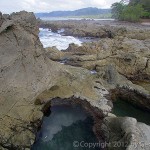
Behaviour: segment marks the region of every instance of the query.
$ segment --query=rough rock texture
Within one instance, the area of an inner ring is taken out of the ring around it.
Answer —
[[[108,94],[108,92],[102,84],[104,81],[91,75],[91,73],[87,70],[80,68],[71,67],[66,67],[66,69],[64,69],[64,73],[61,74],[61,78],[57,80],[57,83],[52,87],[48,90],[45,91],[38,96],[35,101],[39,103],[45,103],[52,99],[56,97],[59,97],[63,99],[65,98],[69,98],[73,96],[73,97],[78,98],[84,100],[84,99],[88,101],[91,105],[96,107],[100,109],[105,115],[109,112],[110,112],[113,104],[104,97]]]
[[[104,131],[106,139],[107,139],[107,146],[109,150],[148,150],[150,149],[150,126],[147,125],[143,123],[138,123],[136,119],[128,117],[106,117],[104,120],[103,125],[101,126],[103,131]]]
[[[111,39],[106,39],[98,43],[88,44],[81,47],[75,46],[70,47],[66,52],[60,52],[55,48],[44,49],[39,39],[38,35],[39,31],[36,19],[33,13],[28,13],[24,11],[18,13],[14,13],[10,15],[2,15],[0,12],[0,149],[16,149],[14,150],[30,149],[30,147],[33,143],[35,139],[35,134],[40,125],[43,114],[44,108],[50,106],[48,104],[50,100],[58,97],[61,99],[69,99],[73,97],[75,99],[85,100],[96,110],[100,110],[100,117],[105,117],[110,114],[112,107],[112,103],[110,100],[109,90],[110,91],[118,87],[121,88],[126,88],[129,90],[136,91],[140,94],[144,95],[147,99],[149,92],[140,86],[134,84],[126,78],[132,73],[137,71],[137,69],[133,70],[129,65],[127,70],[119,66],[120,63],[124,64],[124,57],[117,51],[121,50],[115,48],[115,43],[125,43],[124,50],[128,50],[126,43],[130,46],[133,45],[124,38],[120,41]],[[141,59],[141,63],[134,66],[139,66],[142,68],[145,64],[145,59],[149,57],[149,52],[146,48],[150,48],[148,42],[144,39],[145,43],[144,47],[145,51],[144,54],[140,52],[142,48],[138,49],[138,57],[133,56],[132,59]],[[66,66],[51,60],[65,61],[69,64],[76,63],[79,67]],[[149,76],[149,61],[146,61],[147,66],[143,72]],[[99,72],[97,74],[93,74],[87,69],[95,69]],[[122,29],[116,29],[118,34],[127,33]],[[99,31],[99,33],[105,37],[107,32]],[[145,130],[145,125],[140,125],[141,129]],[[147,34],[141,38],[143,38],[147,38],[148,34]],[[118,129],[123,125],[120,122]],[[137,44],[139,39],[133,41]],[[131,54],[135,55],[131,49]],[[144,137],[145,142],[147,137]],[[97,131],[98,127],[94,129]]]
[[[40,27],[45,28],[50,28],[52,31],[57,32],[57,30],[64,28],[65,30],[63,34],[68,35],[70,35],[80,37],[89,37],[104,38],[108,37],[109,38],[113,38],[117,36],[125,36],[134,39],[144,40],[145,39],[150,38],[150,32],[148,28],[149,28],[148,26],[144,26],[140,24],[128,23],[122,23],[114,21],[102,21],[84,20],[70,20],[66,21],[66,20],[64,21],[41,21],[40,23]],[[147,30],[146,32],[144,31]]]
[[[0,140],[1,146],[5,148],[9,148],[30,147],[34,140],[34,122],[42,117],[42,113],[34,105],[33,98],[39,93],[53,85],[57,74],[55,73],[59,70],[59,66],[56,68],[52,61],[51,61],[45,56],[43,48],[39,40],[38,35],[39,30],[37,24],[36,19],[32,13],[21,12],[19,13],[15,13],[11,15],[3,21],[0,27]],[[27,127],[27,132],[25,130]]]
[[[99,88],[94,88],[95,84],[97,84],[89,71],[85,69],[66,66],[62,65],[59,63],[51,61],[46,55],[46,52],[43,48],[39,40],[38,36],[38,32],[39,32],[36,20],[32,13],[23,12],[18,13],[14,13],[9,16],[5,17],[5,18],[0,27],[0,85],[0,149],[24,149],[30,148],[34,141],[38,126],[43,115],[42,110],[43,105],[51,99],[56,97],[67,98],[74,96],[74,97],[89,101],[93,106],[99,108],[102,114],[105,115],[110,112],[112,107],[112,103],[108,101],[104,96],[109,92],[100,84],[96,86]],[[46,94],[49,97],[40,97]]]
[[[116,68],[119,73],[124,75],[128,78],[139,80],[150,80],[150,67],[149,63],[150,53],[150,39],[143,40],[143,41],[135,39],[123,38],[118,37],[117,39],[104,39],[97,42],[87,43],[83,44],[83,46],[79,46],[72,44],[69,47],[66,51],[60,52],[58,52],[58,54],[56,49],[52,54],[50,49],[49,52],[49,57],[53,59],[54,60],[65,60],[66,63],[71,65],[83,67],[92,70],[94,69],[98,71],[102,68],[101,67],[105,66],[109,64],[113,64],[117,67]],[[55,58],[54,56],[55,53]]]
[[[62,62],[68,65],[70,65],[85,68],[89,70],[94,70],[97,72],[97,76],[102,79],[106,81],[109,85],[107,90],[114,85],[113,88],[117,87],[116,92],[114,90],[113,92],[120,97],[125,100],[127,100],[140,107],[150,110],[150,96],[148,90],[146,92],[139,87],[135,85],[131,85],[131,82],[125,78],[140,81],[145,81],[150,82],[150,64],[149,66],[150,50],[149,39],[141,41],[134,39],[129,39],[127,38],[119,39],[119,37],[116,39],[104,39],[100,41],[96,42],[88,43],[83,44],[83,46],[79,46],[72,44],[69,47],[66,51],[61,51],[61,52],[56,49],[47,48],[47,54],[49,58],[53,60]]]
[[[55,61],[63,62],[64,64],[79,67],[85,68],[92,71],[93,70],[97,72],[93,75],[96,80],[95,82],[98,84],[103,85],[105,89],[111,93],[111,100],[115,100],[120,98],[129,102],[143,109],[150,111],[150,95],[149,91],[150,75],[150,67],[149,63],[150,55],[150,30],[147,26],[145,29],[133,27],[111,27],[107,26],[108,31],[111,31],[111,38],[106,38],[99,41],[88,43],[84,43],[81,47],[74,44],[70,44],[69,48],[64,51],[59,51],[55,48],[47,48],[47,54],[49,58]],[[100,128],[100,124],[95,125],[97,133],[101,133],[100,129],[105,135],[104,139],[106,139],[109,145],[106,144],[107,148],[113,150],[113,149],[124,150],[122,149],[131,150],[135,150],[133,149],[142,150],[150,150],[150,138],[149,134],[150,128],[147,124],[139,123],[133,118],[106,117],[103,122],[103,124]],[[61,25],[58,21],[55,26],[55,30],[63,28],[66,28],[66,32],[63,34],[78,36],[92,36],[96,37],[95,32],[101,32],[104,36],[99,34],[98,37],[110,37],[103,32],[104,27],[98,29],[94,28],[94,29],[87,27],[82,26],[82,28],[78,26],[74,26],[69,24],[69,28],[66,24]],[[91,34],[87,34],[87,31],[93,33]],[[108,116],[112,116],[112,114],[108,113]],[[100,87],[93,86],[98,89]],[[146,81],[147,84],[143,86]],[[135,84],[130,81],[131,79]],[[98,31],[93,31],[96,29]],[[101,136],[97,135],[99,137]]]
[[[74,44],[70,44],[69,48],[65,51],[61,52],[57,52],[57,49],[53,50],[53,53],[49,52],[52,50],[49,50],[48,54],[50,58],[54,60],[63,61],[70,65],[83,67],[91,70],[95,70],[99,71],[102,67],[110,64],[114,64],[116,68],[119,73],[124,75],[128,78],[134,80],[150,80],[150,39],[150,26],[145,26],[138,24],[128,24],[130,23],[123,24],[111,21],[109,22],[92,21],[86,20],[79,21],[49,21],[41,22],[41,27],[46,27],[50,28],[55,31],[64,28],[65,30],[63,34],[76,36],[83,37],[93,37],[104,38],[94,42],[88,43],[84,43],[83,46],[78,46]]]

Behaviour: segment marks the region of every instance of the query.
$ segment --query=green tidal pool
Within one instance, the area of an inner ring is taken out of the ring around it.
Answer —
[[[138,108],[125,101],[121,100],[118,100],[112,104],[114,105],[113,112],[111,112],[117,116],[125,117],[126,116],[136,118],[138,122],[142,122],[148,125],[150,125],[150,112],[145,111]]]
[[[87,143],[98,143],[98,141],[92,129],[93,127],[94,122],[92,117],[79,106],[74,106],[61,105],[57,106],[52,106],[51,109],[51,113],[48,117],[44,117],[43,120],[42,126],[40,130],[37,135],[36,140],[31,149],[34,150],[100,150],[100,147],[90,148],[89,147]]]

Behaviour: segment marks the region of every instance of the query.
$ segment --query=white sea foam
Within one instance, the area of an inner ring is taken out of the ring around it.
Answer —
[[[59,30],[58,33],[57,33],[55,33],[48,29],[44,29],[40,28],[40,32],[39,34],[40,40],[45,48],[47,47],[51,47],[55,46],[58,48],[56,49],[63,50],[64,50],[68,48],[69,46],[69,44],[73,43],[79,45],[80,47],[82,42],[78,39],[71,36],[63,36],[59,34],[60,33],[63,32],[63,29]]]
[[[91,72],[90,70],[91,74],[96,74],[98,72],[95,70],[91,70]]]

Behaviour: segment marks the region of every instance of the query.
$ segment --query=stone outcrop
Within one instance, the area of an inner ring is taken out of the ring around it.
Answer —
[[[139,107],[144,108],[150,110],[150,100],[149,91],[145,92],[135,85],[127,84],[130,81],[126,79],[134,81],[145,81],[149,83],[150,79],[150,67],[149,62],[150,50],[149,39],[141,41],[142,40],[123,38],[119,37],[115,39],[102,39],[102,40],[90,43],[84,43],[81,47],[74,44],[70,44],[69,48],[65,51],[51,50],[49,47],[47,50],[47,54],[50,59],[57,61],[63,62],[65,64],[85,68],[89,70],[94,70],[97,72],[97,76],[102,79],[107,81],[110,85],[113,81],[114,86],[112,87],[117,88],[115,93],[114,89],[113,92],[121,98],[135,104]],[[128,79],[123,78],[123,76],[127,78]],[[118,97],[116,95],[115,99]],[[113,85],[109,86],[109,88]]]
[[[96,110],[95,115],[99,110],[100,119],[112,115],[110,113],[113,107],[110,95],[111,91],[117,88],[120,89],[125,89],[134,91],[148,98],[149,92],[140,86],[134,84],[125,77],[131,78],[136,76],[139,67],[144,70],[141,72],[149,77],[149,45],[148,40],[144,39],[150,35],[146,34],[142,37],[143,41],[140,43],[139,39],[133,40],[132,37],[124,38],[123,36],[120,41],[116,37],[126,34],[128,32],[122,28],[114,28],[113,33],[111,30],[111,36],[115,37],[115,39],[105,39],[101,41],[88,44],[84,44],[80,47],[71,44],[67,51],[62,52],[58,51],[55,47],[44,49],[39,39],[38,35],[39,31],[37,21],[33,13],[28,13],[24,11],[18,13],[14,13],[10,15],[2,15],[0,12],[0,149],[16,149],[14,150],[30,149],[35,139],[35,135],[41,124],[41,120],[46,107],[49,108],[52,99],[58,98],[67,100],[72,99],[77,101],[79,100],[87,102],[88,106],[91,105],[91,108]],[[120,132],[120,127],[125,133],[130,133],[134,132],[134,127],[138,125],[141,130],[150,129],[146,125],[142,125],[138,123],[133,119],[117,118],[113,119],[107,118],[105,119],[110,121],[108,125],[104,120],[104,125],[107,125],[108,130],[112,130],[112,124],[115,122]],[[93,29],[91,24],[90,26],[84,29],[84,36],[97,36],[97,31],[99,28],[98,37],[109,37],[110,35],[109,29],[96,27],[94,32],[90,33],[89,29]],[[129,122],[134,122],[131,131],[127,132],[126,126],[122,126],[125,121],[127,125],[133,124]],[[100,125],[101,120],[97,120],[94,131],[99,131]],[[92,70],[95,69],[98,73],[93,75],[90,70]],[[54,62],[54,60],[69,64],[69,65],[63,65],[58,62]],[[148,136],[139,139],[146,141]],[[124,141],[133,140],[127,137]],[[138,49],[132,45],[133,43],[137,45]],[[68,29],[74,26],[69,24]],[[114,142],[114,137],[110,139]],[[59,28],[54,26],[55,30]],[[76,67],[70,66],[72,65],[81,67]],[[140,59],[140,63],[136,61]],[[134,65],[134,67],[130,67],[130,65]],[[103,133],[107,133],[104,129]],[[67,31],[69,35],[70,30]],[[78,33],[72,33],[78,35]]]
[[[42,45],[39,39],[38,34],[39,32],[37,22],[33,13],[29,13],[22,11],[24,12],[15,13],[5,16],[5,20],[1,20],[2,23],[0,27],[0,86],[0,149],[30,149],[30,146],[34,143],[35,135],[40,124],[43,114],[42,110],[43,106],[53,98],[57,97],[64,98],[68,98],[73,97],[88,101],[92,105],[100,110],[102,115],[104,116],[111,111],[112,103],[104,97],[109,93],[101,84],[95,82],[95,80],[91,74],[87,69],[73,67],[69,66],[65,66],[51,60],[46,56],[47,54]],[[4,16],[0,17],[3,18]]]
[[[57,61],[62,62],[67,65],[71,65],[73,66],[85,68],[89,70],[94,70],[97,72],[97,76],[102,79],[106,81],[109,85],[107,90],[114,88],[112,98],[113,99],[121,98],[128,101],[137,106],[150,111],[150,95],[149,91],[142,90],[139,86],[135,85],[131,85],[129,81],[130,80],[135,83],[135,81],[145,82],[150,83],[150,47],[149,42],[150,44],[150,39],[149,35],[150,31],[148,27],[144,28],[139,26],[138,28],[133,26],[128,26],[123,28],[122,26],[117,27],[115,26],[109,27],[111,26],[106,26],[107,30],[111,29],[114,34],[114,38],[108,38],[102,39],[98,41],[88,43],[84,43],[80,46],[74,44],[70,44],[69,48],[63,51],[59,51],[56,49],[51,50],[51,48],[47,48],[47,54],[50,59]],[[86,24],[82,23],[81,25],[75,26],[76,22],[70,23],[70,29],[78,28],[80,30],[77,26],[84,26]],[[56,27],[61,28],[60,22],[56,22]],[[88,26],[97,25],[93,23],[87,25]],[[61,26],[65,28],[65,23]],[[94,30],[89,30],[90,33]],[[123,76],[127,78],[127,79],[124,78],[122,79]],[[114,86],[112,86],[112,81],[113,83]],[[80,29],[85,29],[83,27]]]
[[[116,150],[149,150],[150,148],[150,126],[147,125],[142,123],[137,122],[137,120],[133,118],[127,117],[106,117],[103,122],[103,124],[101,127],[105,134],[106,140],[107,138],[106,146],[111,150],[115,149]]]
[[[88,69],[91,70],[95,69],[95,70],[99,71],[101,67],[105,66],[103,65],[114,64],[116,67],[117,71],[121,74],[125,75],[128,78],[130,78],[134,80],[149,80],[150,78],[150,67],[149,62],[150,50],[149,39],[141,41],[136,39],[122,38],[121,40],[119,37],[116,39],[104,39],[97,42],[87,43],[83,44],[82,46],[78,46],[73,44],[71,44],[67,50],[59,53],[57,57],[56,52],[58,50],[55,50],[55,56],[54,58],[59,61],[61,60],[65,60],[66,64],[72,65],[75,66],[80,66]],[[54,55],[53,54],[51,58],[52,60]],[[49,55],[51,52],[51,50],[49,50]]]
[[[54,32],[56,32],[62,28],[66,30],[63,33],[63,34],[68,35],[70,35],[78,37],[87,37],[104,38],[108,37],[109,38],[113,38],[117,36],[125,36],[129,38],[134,39],[142,40],[150,38],[150,33],[149,28],[148,26],[144,26],[140,24],[128,23],[122,23],[114,21],[102,21],[84,20],[70,20],[66,21],[40,21],[40,27],[45,28],[49,28]]]
[[[59,71],[59,66],[56,68],[52,61],[49,60],[46,56],[42,45],[39,40],[38,35],[39,32],[35,16],[31,13],[23,12],[11,14],[8,18],[3,19],[2,23],[0,27],[0,90],[0,145],[4,148],[21,149],[21,147],[25,148],[29,148],[34,141],[34,122],[42,117],[42,113],[34,105],[33,98],[38,94],[47,88],[51,87],[54,83],[56,76],[57,68]]]

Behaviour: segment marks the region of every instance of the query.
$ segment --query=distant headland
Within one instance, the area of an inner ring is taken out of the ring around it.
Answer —
[[[88,18],[111,18],[111,10],[110,8],[106,9],[101,9],[94,7],[87,7],[89,8],[84,8],[72,11],[56,11],[41,13],[35,13],[36,17],[40,18],[47,17],[69,17],[67,18],[72,17]]]

